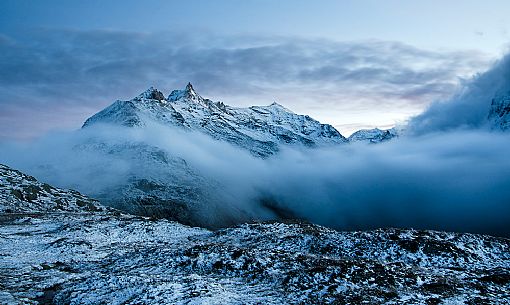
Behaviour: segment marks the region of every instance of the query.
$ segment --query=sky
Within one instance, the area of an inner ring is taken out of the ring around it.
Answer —
[[[433,102],[450,98],[461,84],[476,74],[485,71],[509,49],[510,27],[505,20],[510,9],[508,1],[352,1],[302,1],[298,0],[260,1],[48,1],[2,0],[0,7],[0,139],[31,139],[52,130],[70,130],[79,128],[86,118],[118,99],[129,99],[153,85],[166,94],[191,82],[201,95],[234,106],[267,105],[276,101],[297,113],[309,115],[324,123],[332,124],[345,136],[360,128],[390,127],[420,113]]]

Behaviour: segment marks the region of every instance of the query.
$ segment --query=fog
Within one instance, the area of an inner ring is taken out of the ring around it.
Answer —
[[[429,135],[418,138],[408,138],[379,145],[351,145],[334,150],[318,150],[308,154],[287,152],[281,155],[276,163],[275,177],[265,185],[285,207],[312,221],[341,229],[362,229],[380,227],[408,227],[488,233],[505,235],[509,234],[510,190],[510,164],[507,153],[510,141],[507,135],[471,131]]]
[[[298,149],[284,148],[276,155],[267,159],[254,158],[247,152],[220,141],[213,140],[202,134],[182,131],[163,126],[155,125],[140,129],[101,126],[67,133],[51,134],[34,142],[21,144],[3,143],[0,155],[2,162],[31,174],[44,181],[63,187],[75,188],[92,196],[113,185],[125,183],[127,174],[150,177],[156,165],[146,164],[134,164],[130,158],[83,147],[97,147],[97,143],[105,142],[112,146],[124,143],[142,143],[162,149],[170,156],[184,158],[189,166],[202,175],[219,183],[226,209],[246,211],[252,220],[277,218],[283,214],[288,217],[303,219],[337,229],[352,230],[386,227],[406,227],[487,233],[510,236],[510,164],[507,153],[510,148],[510,138],[507,134],[484,131],[459,131],[402,138],[378,145],[362,144],[347,144],[317,149]],[[271,203],[272,209],[267,210],[267,202]]]

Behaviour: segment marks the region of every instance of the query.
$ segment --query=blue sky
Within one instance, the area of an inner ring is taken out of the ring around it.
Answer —
[[[67,28],[86,30],[102,29],[149,32],[176,30],[189,32],[201,31],[219,34],[233,34],[278,35],[323,38],[339,40],[379,39],[404,42],[421,48],[472,48],[494,53],[498,53],[510,37],[510,28],[507,21],[510,4],[506,1],[474,1],[470,0],[458,1],[397,1],[357,0],[343,1],[327,0],[315,1],[293,0],[249,0],[245,1],[225,0],[214,1],[200,0],[176,1],[136,1],[132,0],[120,1],[102,1],[98,0],[84,1],[46,1],[2,0],[3,16],[0,20],[0,26],[4,31],[11,32],[34,27]]]
[[[305,113],[323,122],[333,124],[346,136],[358,127],[389,127],[418,113],[433,101],[444,99],[453,93],[458,83],[487,68],[507,51],[510,38],[510,27],[505,19],[510,11],[509,1],[265,1],[46,1],[2,0],[0,7],[0,138],[25,138],[39,135],[49,130],[78,128],[86,118],[117,99],[128,99],[154,84],[166,94],[190,81],[202,95],[233,105],[269,104],[275,100],[298,113]]]

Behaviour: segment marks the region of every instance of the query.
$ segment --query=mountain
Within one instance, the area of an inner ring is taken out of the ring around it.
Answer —
[[[246,149],[256,156],[266,157],[276,153],[282,145],[287,145],[309,147],[316,147],[347,142],[346,138],[341,135],[335,128],[328,124],[323,124],[306,115],[299,115],[274,102],[268,106],[254,106],[246,108],[233,107],[204,98],[195,91],[189,82],[185,89],[172,91],[167,98],[158,90],[152,87],[131,100],[125,101],[117,101],[85,121],[83,128],[89,127],[98,123],[116,124],[131,127],[145,127],[150,121],[204,133],[216,139],[228,142],[242,148]]]
[[[382,130],[377,128],[373,129],[362,129],[355,132],[350,136],[348,138],[349,142],[358,142],[379,143],[384,142],[392,139],[398,136],[398,134],[395,128],[390,129],[386,130]]]
[[[106,139],[93,135],[86,143],[75,148],[77,152],[88,152],[96,157],[121,163],[125,171],[111,183],[96,187],[86,193],[104,204],[132,214],[175,220],[185,224],[214,228],[258,218],[260,214],[267,215],[267,219],[278,219],[291,216],[280,208],[274,198],[257,190],[248,200],[232,194],[235,190],[227,189],[222,183],[201,170],[184,154],[176,154],[155,144],[150,144],[142,137],[136,140]],[[87,132],[106,126],[115,126],[135,130],[146,130],[149,135],[153,132],[154,124],[160,124],[190,135],[186,138],[195,139],[191,134],[197,133],[242,149],[261,159],[269,158],[277,153],[283,147],[305,148],[330,147],[350,142],[330,125],[321,123],[305,115],[299,115],[276,103],[266,106],[255,106],[244,108],[230,106],[204,98],[194,90],[193,85],[189,84],[182,90],[174,90],[167,97],[160,91],[152,87],[131,100],[119,100],[87,119],[83,125],[82,131]],[[377,129],[369,132],[361,131],[349,141],[381,142],[397,135],[393,130],[383,131]],[[262,213],[247,210],[243,200],[255,201],[250,205],[262,209]],[[89,175],[92,179],[104,175],[104,168],[98,168]],[[168,145],[177,146],[182,144],[174,136],[168,135]],[[72,186],[78,189],[85,189],[80,186]]]
[[[104,138],[93,133],[91,138],[86,142],[74,148],[75,152],[85,153],[98,159],[105,159],[122,167],[120,173],[113,175],[112,180],[94,184],[90,188],[91,183],[86,182],[76,186],[79,190],[83,189],[88,190],[86,194],[97,199],[103,204],[131,214],[174,220],[184,224],[215,228],[245,221],[251,218],[246,212],[235,207],[235,202],[219,182],[199,170],[191,163],[180,156],[158,147],[147,143],[143,140],[123,139],[113,142],[108,138]],[[116,173],[118,170],[115,165],[108,165],[89,168],[87,176],[94,180],[103,175],[112,175],[109,171]]]
[[[159,124],[184,133],[190,132],[187,138],[194,139],[192,133],[200,134],[245,150],[258,159],[269,158],[285,146],[310,148],[330,146],[349,142],[331,125],[321,123],[305,115],[296,114],[277,103],[266,106],[254,106],[246,108],[233,107],[204,98],[195,91],[192,85],[188,84],[183,90],[173,90],[166,99],[162,92],[152,87],[131,100],[123,101],[119,100],[86,120],[81,129],[94,135],[94,129],[106,126],[118,126],[132,130],[146,130],[150,134],[154,124]],[[106,139],[92,136],[86,143],[75,148],[77,152],[85,152],[123,163],[126,169],[116,183],[98,187],[87,194],[100,200],[104,204],[134,214],[174,220],[191,225],[197,225],[212,228],[249,220],[254,218],[223,185],[200,170],[184,155],[177,155],[141,139],[134,141],[128,138],[127,141]],[[270,201],[255,196],[252,200],[262,200],[264,208],[269,216],[278,213]],[[101,176],[104,169],[99,167],[91,177]],[[180,145],[176,139],[169,136],[169,145]]]
[[[32,213],[55,212],[80,212],[84,211],[91,212],[96,212],[105,210],[105,208],[99,204],[97,200],[91,199],[73,190],[66,190],[53,187],[46,183],[39,182],[33,177],[4,165],[0,164],[0,213],[15,213],[28,212]]]
[[[488,118],[493,129],[497,129],[505,131],[510,129],[510,93],[505,95],[500,95],[492,99],[490,110]]]

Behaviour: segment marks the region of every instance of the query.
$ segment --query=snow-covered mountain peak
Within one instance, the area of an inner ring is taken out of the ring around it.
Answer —
[[[109,106],[87,119],[84,123],[82,127],[83,128],[99,123],[104,124],[112,124],[130,127],[137,126],[145,126],[148,121],[153,121],[174,126],[183,126],[183,118],[167,101],[161,91],[153,87],[146,90],[131,100],[118,100]]]
[[[268,106],[266,107],[279,112],[286,112],[292,114],[294,114],[294,112],[280,104],[276,102],[274,102]]]
[[[192,85],[188,83],[184,90],[173,90],[166,100],[160,91],[152,87],[130,101],[118,101],[91,117],[85,122],[84,127],[97,123],[108,123],[132,127],[136,126],[140,127],[147,126],[149,121],[201,132],[209,135],[216,139],[226,141],[246,149],[258,156],[268,156],[278,151],[279,144],[313,147],[348,142],[332,125],[321,123],[306,115],[299,115],[275,102],[267,106],[254,106],[246,108],[233,107],[203,97],[196,92]]]
[[[140,94],[135,98],[139,100],[144,99],[158,100],[159,101],[165,100],[165,98],[162,92],[155,88],[151,86],[151,87]]]
[[[490,122],[493,129],[499,129],[504,131],[510,129],[510,93],[505,94],[501,94],[492,99],[492,103],[491,104],[488,118]]]
[[[205,99],[196,92],[191,83],[188,83],[185,88],[186,89],[180,90],[173,90],[170,94],[167,99],[170,102],[182,101],[183,100],[198,102],[203,102]]]
[[[362,129],[355,132],[347,139],[351,142],[359,142],[378,143],[386,141],[398,136],[398,133],[395,127],[387,130],[382,130],[378,128],[373,129]]]
[[[189,81],[185,88],[185,92],[190,96],[196,96],[198,95],[196,91],[194,89],[191,83]]]

